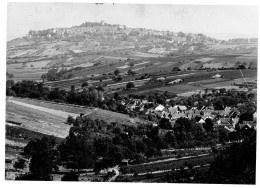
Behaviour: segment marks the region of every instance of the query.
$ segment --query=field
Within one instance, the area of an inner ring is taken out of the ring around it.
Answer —
[[[81,113],[85,114],[86,115],[91,118],[96,119],[96,118],[101,119],[107,122],[118,122],[123,123],[127,125],[134,125],[137,123],[135,122],[143,123],[144,121],[138,118],[130,118],[129,115],[125,114],[118,113],[98,108],[94,108],[82,107],[82,106],[57,103],[28,99],[12,98],[14,99],[10,99],[11,102],[11,100],[27,104],[38,107],[49,109],[49,113],[55,110],[55,115],[50,114],[43,111],[39,111],[39,113],[43,115],[45,115],[50,118],[53,116],[53,121],[51,119],[47,122],[50,123],[54,121],[58,119],[64,124],[69,114],[70,115],[75,116],[80,114]],[[7,118],[8,116],[11,121],[12,118],[16,119],[15,114],[14,116],[15,111],[16,110],[12,108],[18,108],[17,110],[19,111],[19,109],[24,108],[29,111],[30,110],[34,111],[38,113],[38,110],[33,109],[25,106],[21,106],[10,102],[7,102]],[[37,116],[39,114],[36,114],[32,113],[31,116]],[[34,123],[37,118],[35,117],[34,118]],[[67,136],[66,132],[63,136]],[[16,122],[21,122],[20,117],[19,121]],[[69,127],[66,123],[65,126]],[[18,113],[22,113],[24,112],[16,112]],[[39,116],[40,120],[42,119]],[[21,119],[25,119],[27,118],[23,118]],[[9,117],[8,115],[9,112]],[[56,115],[61,115],[59,116]],[[65,130],[60,130],[63,131]]]
[[[8,69],[7,67],[7,72],[12,74],[14,75],[14,79],[15,81],[30,80],[39,81],[43,80],[41,78],[42,74],[44,74],[48,71],[46,70],[34,68],[30,68],[14,69]]]
[[[5,157],[6,161],[5,165],[6,175],[6,179],[14,179],[17,174],[26,172],[24,171],[18,171],[13,168],[13,162],[20,158],[20,155],[24,147],[30,140],[43,137],[44,136],[52,136],[56,137],[56,140],[59,144],[68,134],[71,126],[65,123],[67,119],[68,115],[75,116],[83,113],[90,118],[97,119],[101,119],[109,123],[112,122],[119,122],[128,125],[135,126],[137,122],[141,123],[145,122],[137,118],[131,118],[127,115],[100,109],[98,108],[90,108],[74,105],[60,104],[51,102],[28,99],[14,98],[11,97],[6,100],[6,129],[5,146],[6,150]],[[99,180],[98,176],[86,176],[84,175],[80,177],[84,180],[92,179]],[[53,175],[56,179],[60,180],[61,175]]]
[[[243,81],[241,73],[239,70],[220,70],[212,72],[202,71],[193,71],[190,73],[178,75],[166,76],[165,75],[166,81],[161,82],[149,85],[145,85],[142,87],[138,88],[138,90],[134,90],[122,91],[118,93],[122,95],[133,93],[131,94],[142,94],[153,91],[164,91],[173,92],[177,94],[196,91],[207,88],[215,88],[229,86],[235,82],[241,83]],[[257,78],[257,71],[255,70],[242,70],[243,74],[247,81],[248,80],[256,80]],[[179,84],[173,85],[167,85],[165,84],[173,80],[178,79],[176,78],[180,78],[184,79],[184,82]],[[224,78],[218,79],[210,79],[211,75],[219,74],[224,76]],[[196,86],[192,85],[188,85],[186,84],[190,82],[194,82],[201,85]]]
[[[64,116],[60,116],[40,110],[10,102],[6,101],[6,118],[7,122],[8,120],[20,123],[22,124],[19,127],[30,130],[36,132],[38,132],[49,135],[53,135],[57,137],[64,138],[68,135],[69,130],[70,126],[66,124],[65,125],[66,119]]]

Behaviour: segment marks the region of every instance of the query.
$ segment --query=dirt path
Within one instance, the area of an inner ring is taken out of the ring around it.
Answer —
[[[64,118],[67,118],[69,115],[74,117],[75,119],[78,115],[78,114],[66,112],[58,110],[56,110],[52,109],[39,106],[29,104],[17,101],[10,99],[6,101],[9,102],[13,103],[30,108],[41,111],[51,114]]]

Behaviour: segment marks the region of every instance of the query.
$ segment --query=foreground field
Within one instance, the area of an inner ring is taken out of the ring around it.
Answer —
[[[18,104],[20,103],[9,102],[7,100],[6,107],[6,120],[8,121],[12,121],[17,122],[21,124],[19,127],[27,129],[33,131],[38,132],[49,135],[53,135],[57,137],[64,138],[68,135],[68,133],[70,126],[66,124],[65,125],[66,119],[63,115],[60,116],[37,109],[33,108],[30,108],[33,106],[28,106]]]
[[[24,108],[32,111],[33,112],[39,112],[42,114],[49,114],[46,116],[52,116],[59,119],[64,123],[69,115],[74,116],[74,117],[82,113],[87,116],[94,119],[100,119],[105,121],[109,123],[110,122],[117,122],[122,123],[128,125],[134,125],[137,123],[144,123],[144,121],[138,118],[130,118],[129,115],[125,114],[118,113],[107,110],[105,110],[98,108],[87,107],[75,105],[64,104],[60,103],[56,103],[44,101],[20,98],[13,98],[8,101],[14,101],[12,102],[8,102],[7,100],[7,112],[11,113],[10,112],[11,109],[13,113],[17,112],[15,111],[16,110],[11,108],[16,108],[20,109]],[[36,109],[40,107],[45,110],[44,111],[40,111]],[[17,104],[22,103],[28,104],[24,106],[22,106]],[[9,118],[18,118],[13,115]],[[53,122],[50,119],[49,123]],[[34,113],[30,114],[34,116]],[[58,113],[61,116],[57,116]],[[51,112],[52,113],[47,113],[47,112]],[[31,108],[29,107],[33,107],[33,109]],[[18,112],[21,113],[23,112]],[[16,121],[19,122],[21,121]],[[55,115],[54,114],[55,111]]]

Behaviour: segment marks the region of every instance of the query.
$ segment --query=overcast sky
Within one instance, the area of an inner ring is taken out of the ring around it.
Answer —
[[[181,31],[195,33],[202,33],[215,38],[222,39],[241,37],[258,37],[258,6],[218,6],[209,5],[205,6],[197,5],[160,5],[114,4],[107,4],[99,5],[84,3],[8,3],[7,28],[7,41],[19,37],[25,36],[29,30],[39,30],[58,27],[69,27],[77,25],[87,21],[94,22],[99,22],[103,19],[106,23],[117,24],[122,24],[128,27],[138,27],[162,30],[167,30],[177,32]]]

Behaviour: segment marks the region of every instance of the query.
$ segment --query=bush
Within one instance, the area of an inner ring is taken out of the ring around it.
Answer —
[[[25,167],[25,161],[26,163],[25,159],[21,159],[21,157],[19,160],[14,163],[14,168],[19,169],[24,169]]]
[[[134,83],[132,82],[128,82],[126,86],[127,89],[130,89],[135,87]]]
[[[64,175],[61,179],[61,181],[79,181],[78,177],[79,179],[79,176],[76,172],[72,171]]]
[[[85,83],[82,83],[81,87],[84,88],[82,87],[87,87],[89,85],[88,82],[83,82]]]
[[[70,124],[74,124],[75,123],[75,119],[71,116],[69,115],[67,119],[67,123]]]

